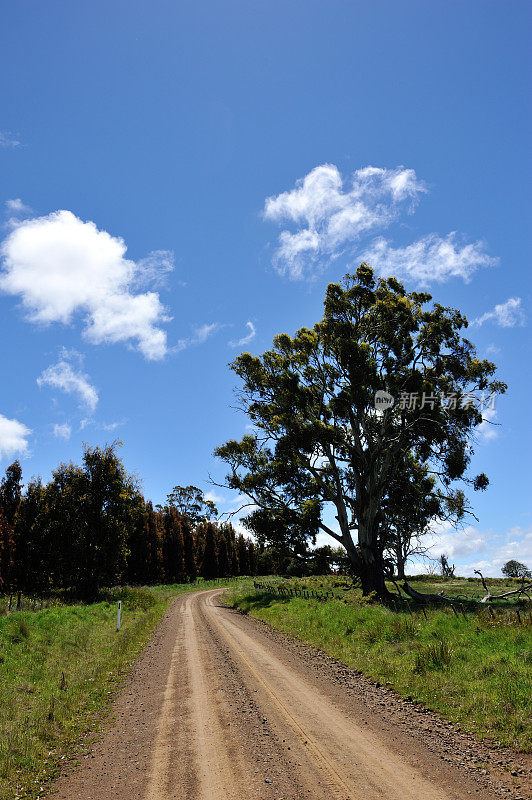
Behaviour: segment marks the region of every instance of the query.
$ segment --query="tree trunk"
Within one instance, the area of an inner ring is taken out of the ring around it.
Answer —
[[[385,575],[382,552],[377,548],[378,536],[378,527],[374,516],[367,512],[359,518],[358,535],[358,547],[355,549],[359,560],[358,572],[362,585],[363,596],[375,593],[382,601],[390,597],[385,582]]]
[[[373,593],[375,593],[379,599],[384,600],[390,596],[386,586],[383,566],[381,562],[374,558],[370,559],[364,559],[360,576],[362,584],[362,588],[363,596],[367,596]]]
[[[390,595],[385,582],[385,578],[384,565],[382,559],[382,554],[375,554],[372,549],[367,546],[361,547],[362,546],[355,547],[350,536],[348,538],[344,537],[344,545],[346,549],[353,574],[361,581],[363,595],[367,596],[374,593],[382,600],[386,600]]]
[[[397,576],[399,580],[405,580],[405,574],[404,570],[405,566],[405,559],[403,555],[402,547],[399,541],[396,546],[396,558]]]

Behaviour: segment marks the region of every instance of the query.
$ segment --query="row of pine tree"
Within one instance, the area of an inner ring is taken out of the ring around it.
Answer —
[[[44,484],[40,478],[32,478],[24,487],[20,464],[16,461],[8,467],[0,486],[0,591],[38,594],[53,590],[70,590],[81,596],[94,597],[101,587],[122,583],[145,584],[192,582],[199,576],[208,579],[231,576],[256,574],[258,553],[253,541],[236,534],[232,524],[211,522],[206,515],[190,515],[171,503],[155,507],[144,499],[137,479],[126,471],[114,444],[103,447],[85,447],[81,465],[62,463],[54,470],[50,481]]]

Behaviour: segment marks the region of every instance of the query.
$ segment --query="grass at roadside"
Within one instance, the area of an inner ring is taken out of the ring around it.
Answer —
[[[478,602],[487,594],[479,578],[449,577],[422,575],[408,577],[408,583],[416,590],[421,593],[427,593],[438,594],[443,592],[446,596],[464,603],[466,607],[471,601]],[[349,601],[361,599],[361,590],[355,586],[350,578],[342,575],[330,575],[291,579],[283,579],[273,575],[263,579],[257,579],[268,584],[324,593],[328,591]],[[513,578],[488,578],[487,583],[493,595],[498,595],[519,589],[522,585],[522,580]],[[493,607],[499,609],[514,609],[527,599],[523,593],[520,598],[515,594],[507,598],[496,600]],[[387,587],[390,593],[398,600],[397,587],[393,582],[389,581]],[[529,589],[528,596],[532,594]],[[403,592],[402,597],[407,597]]]
[[[426,619],[422,611],[393,611],[376,603],[368,603],[344,584],[343,598],[324,602],[296,597],[280,598],[264,592],[235,588],[232,598],[234,606],[321,649],[371,678],[390,685],[403,696],[410,696],[480,737],[527,752],[532,748],[532,627],[530,609],[521,611],[520,625],[514,607],[492,617],[487,609],[455,615],[448,609],[428,609]],[[332,579],[311,579],[315,588],[332,588]],[[286,586],[309,585],[308,580],[289,582]]]
[[[0,800],[36,798],[56,772],[62,759],[83,746],[82,742],[85,732],[95,729],[117,686],[159,622],[172,598],[183,593],[225,585],[219,582],[136,588],[124,587],[107,590],[101,594],[101,601],[90,605],[58,603],[41,611],[6,613],[3,602],[0,620]],[[120,633],[116,631],[117,602],[120,598],[122,602],[122,620]]]

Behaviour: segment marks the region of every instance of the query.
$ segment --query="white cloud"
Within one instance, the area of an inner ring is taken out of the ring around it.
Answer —
[[[225,497],[217,494],[213,491],[209,491],[204,494],[204,499],[213,502],[216,506],[227,502]]]
[[[240,522],[233,517],[228,520],[232,526],[234,530],[237,537],[242,535],[246,538],[250,539],[255,542],[256,538],[254,534],[250,531]]]
[[[242,517],[247,516],[259,507],[246,495],[240,494],[227,501],[225,510],[235,515],[232,519],[238,520]]]
[[[15,215],[27,215],[32,213],[32,209],[28,206],[19,198],[9,199],[5,202],[6,209],[8,213]]]
[[[11,133],[6,131],[0,131],[0,147],[7,148],[15,148],[20,146],[21,142],[15,139]]]
[[[110,423],[102,423],[100,427],[104,430],[108,432],[111,432],[122,426],[126,423],[126,420],[119,420],[121,421],[117,421]]]
[[[54,424],[53,432],[55,437],[64,439],[69,441],[71,434],[71,426],[66,423],[61,424]]]
[[[293,279],[313,278],[328,260],[336,259],[345,252],[353,254],[357,241],[378,229],[387,227],[398,218],[401,211],[412,212],[421,195],[427,191],[425,185],[416,175],[414,170],[401,167],[394,169],[368,167],[355,171],[347,182],[334,164],[325,164],[317,167],[297,181],[294,189],[266,199],[264,210],[264,218],[288,226],[280,233],[273,261],[278,272]],[[484,242],[461,243],[454,231],[443,237],[432,233],[405,247],[394,247],[384,238],[376,238],[362,254],[356,253],[357,259],[368,261],[379,274],[387,276],[393,274],[402,279],[408,278],[420,284],[445,281],[456,276],[468,282],[477,268],[494,265],[498,260],[486,254]]]
[[[150,287],[160,289],[166,287],[169,273],[173,271],[174,267],[174,257],[172,251],[162,250],[151,251],[148,256],[138,261],[136,265],[136,270],[133,282],[134,288],[138,290]]]
[[[500,548],[497,553],[497,557],[501,559],[504,563],[508,560],[513,559],[525,562],[530,567],[532,567],[532,528],[524,529],[520,526],[514,526],[506,535],[504,544]]]
[[[249,333],[240,339],[236,341],[231,341],[228,343],[230,347],[236,348],[237,347],[242,347],[248,344],[255,338],[256,334],[256,330],[255,326],[251,321],[247,321],[245,324],[249,331]]]
[[[532,528],[514,527],[505,534],[495,534],[490,531],[483,532],[471,525],[462,530],[455,530],[447,523],[443,523],[421,539],[422,544],[431,546],[430,557],[435,560],[442,554],[446,555],[451,563],[456,563],[456,575],[474,576],[474,570],[480,570],[486,577],[497,577],[501,575],[501,568],[509,559],[515,559],[532,567]],[[408,571],[412,574],[417,571],[422,573],[428,569],[428,564],[417,557],[412,560]]]
[[[508,560],[515,559],[532,569],[532,529],[524,529],[519,526],[515,526],[502,537],[498,535],[494,538],[490,552],[478,554],[482,556],[465,566],[465,574],[472,574],[475,569],[480,570],[484,575],[493,576],[500,576],[502,567]]]
[[[497,412],[495,408],[487,408],[482,411],[482,423],[476,428],[476,432],[482,441],[486,442],[497,438],[499,431],[496,421],[497,416]]]
[[[58,389],[69,394],[77,394],[82,405],[92,412],[95,410],[99,399],[97,391],[93,385],[89,382],[89,377],[80,371],[75,369],[67,358],[67,354],[63,351],[63,357],[56,364],[52,365],[45,369],[37,380],[37,383],[40,387],[47,386]]]
[[[192,340],[193,343],[202,344],[221,327],[218,323],[211,323],[209,324],[205,324],[196,330],[195,336]]]
[[[28,444],[27,437],[31,434],[31,430],[22,423],[14,419],[9,419],[0,414],[0,458],[7,456],[11,456],[16,453],[25,453],[28,448]]]
[[[472,526],[468,526],[461,530],[457,530],[447,523],[444,523],[436,527],[433,531],[420,538],[420,543],[425,547],[430,548],[430,554],[432,558],[438,558],[441,554],[445,554],[451,560],[464,557],[480,551],[486,547],[487,541],[486,535],[482,533]]]
[[[425,285],[431,282],[444,282],[451,278],[459,277],[468,282],[475,271],[480,267],[492,266],[498,261],[484,253],[485,244],[478,242],[460,245],[455,231],[442,238],[436,234],[430,234],[405,247],[393,248],[385,238],[377,238],[360,256],[360,260],[367,261],[380,274],[387,277],[393,275],[401,279],[410,279],[419,284]]]
[[[406,204],[407,210],[412,210],[420,194],[426,191],[424,184],[418,179],[414,170],[401,167],[390,169],[367,167],[354,172],[347,186],[335,164],[324,164],[315,168],[302,179],[297,180],[295,189],[267,198],[264,209],[264,218],[279,223],[290,223],[297,227],[295,231],[284,229],[279,236],[279,245],[274,257],[274,263],[279,273],[294,279],[310,278],[320,270],[322,259],[338,257],[343,249],[354,244],[359,237],[373,229],[389,225],[398,215],[400,204]]]
[[[501,348],[494,344],[489,344],[486,348],[486,354],[487,356],[492,355],[496,355],[500,353],[501,352]]]
[[[522,301],[520,297],[512,297],[503,303],[496,305],[491,311],[487,312],[474,320],[472,324],[479,326],[488,321],[492,321],[501,327],[512,327],[525,324],[525,315],[522,306]]]
[[[139,263],[125,258],[126,246],[123,240],[97,228],[93,222],[84,222],[68,211],[61,210],[44,217],[18,222],[2,244],[3,271],[0,277],[0,289],[6,293],[20,296],[29,320],[36,323],[70,323],[75,314],[85,314],[84,337],[95,344],[134,341],[147,359],[160,359],[167,353],[166,334],[160,327],[168,318],[156,292],[135,293],[136,285],[154,279],[158,264],[163,275],[171,268],[169,253],[160,250]]]
[[[210,323],[196,328],[192,337],[181,339],[177,343],[176,351],[179,352],[187,348],[192,345],[199,345],[205,343],[212,335],[223,327],[223,326],[218,323]]]

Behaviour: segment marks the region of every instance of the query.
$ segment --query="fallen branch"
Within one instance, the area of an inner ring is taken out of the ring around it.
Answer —
[[[397,582],[392,578],[389,578],[390,582],[394,585],[397,591],[399,598],[403,599],[402,598],[401,590]]]
[[[404,591],[413,599],[422,604],[426,605],[435,602],[441,602],[449,604],[454,608],[454,605],[460,602],[445,596],[443,591],[437,594],[430,593],[428,594],[421,593],[414,589],[405,580],[403,586]]]
[[[514,595],[518,595],[525,594],[529,600],[531,599],[529,593],[528,595],[527,590],[532,590],[532,582],[528,584],[524,584],[518,589],[507,592],[497,595],[493,595],[487,585],[481,572],[477,570],[474,570],[475,574],[479,575],[484,588],[487,593],[479,602],[484,604],[493,601],[493,600],[505,598]]]

